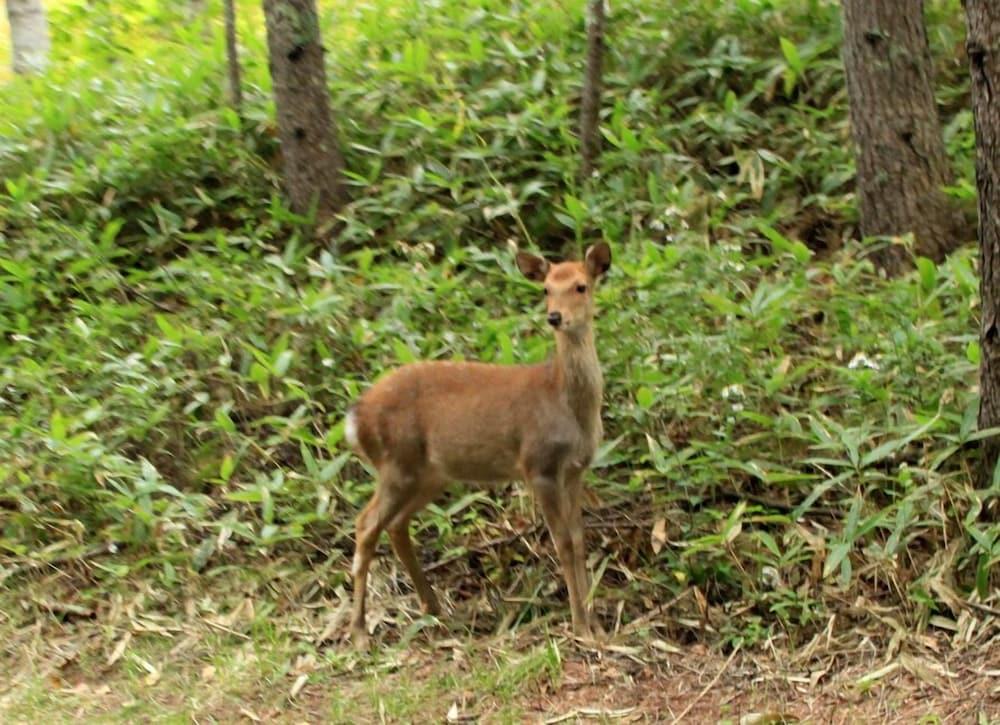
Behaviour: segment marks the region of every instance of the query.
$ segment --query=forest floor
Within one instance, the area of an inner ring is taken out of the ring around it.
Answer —
[[[224,612],[208,603],[219,595],[216,589],[188,590],[184,610],[170,614],[143,586],[124,588],[96,607],[70,603],[49,578],[37,580],[0,597],[0,722],[346,722],[613,722],[772,723],[779,722],[883,722],[1000,723],[1000,635],[974,647],[956,648],[953,639],[908,636],[902,644],[880,643],[866,636],[845,639],[821,634],[796,649],[767,646],[724,654],[698,643],[684,645],[624,628],[603,647],[590,648],[568,638],[560,610],[501,635],[483,635],[436,625],[420,629],[418,620],[404,630],[394,612],[378,612],[375,651],[358,655],[341,639],[348,600],[327,600],[281,613],[270,603],[248,598]]]

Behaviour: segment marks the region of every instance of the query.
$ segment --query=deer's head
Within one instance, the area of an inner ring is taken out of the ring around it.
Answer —
[[[599,281],[611,267],[611,252],[608,244],[601,242],[588,247],[583,261],[566,261],[553,264],[539,256],[525,252],[519,252],[516,259],[518,267],[527,278],[543,284],[546,303],[547,320],[556,332],[574,336],[578,335],[590,328],[594,314],[594,290]]]

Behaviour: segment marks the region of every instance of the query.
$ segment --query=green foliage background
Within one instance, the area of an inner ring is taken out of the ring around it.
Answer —
[[[894,607],[910,625],[953,627],[966,599],[986,598],[996,587],[1000,527],[994,522],[999,482],[980,490],[974,480],[977,396],[977,276],[972,248],[889,282],[876,274],[854,235],[853,172],[836,3],[831,0],[690,0],[674,3],[622,0],[611,6],[600,173],[578,182],[576,128],[584,42],[583,1],[545,3],[383,0],[334,4],[324,14],[330,83],[353,194],[337,244],[312,241],[282,201],[262,23],[256,3],[241,3],[240,32],[248,94],[243,117],[224,107],[224,52],[217,4],[193,22],[181,4],[145,0],[124,13],[108,2],[64,2],[51,10],[55,58],[46,78],[13,80],[0,89],[0,565],[13,582],[36,564],[97,554],[96,585],[142,575],[166,585],[283,553],[322,569],[331,588],[346,582],[354,514],[371,490],[371,479],[342,446],[341,418],[351,399],[382,371],[416,358],[478,358],[507,363],[541,360],[550,348],[535,289],[513,270],[508,241],[571,254],[596,237],[613,242],[616,267],[600,295],[599,345],[606,372],[606,441],[591,482],[603,502],[592,538],[599,610],[632,616],[695,587],[706,602],[732,614],[711,623],[728,640],[750,642],[774,633],[805,638],[853,601]],[[959,176],[953,194],[973,205],[973,140],[959,6],[930,2],[928,17],[946,140]],[[424,513],[417,533],[429,562],[475,546],[513,505],[506,491],[457,494]],[[545,567],[521,547],[487,552],[486,579],[509,584],[511,560]],[[542,595],[523,607],[522,620],[561,603]],[[692,597],[676,607],[698,612]]]

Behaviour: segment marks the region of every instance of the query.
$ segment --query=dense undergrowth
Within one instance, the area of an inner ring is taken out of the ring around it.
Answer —
[[[340,420],[349,401],[383,370],[411,359],[465,357],[513,363],[542,359],[549,350],[537,289],[514,273],[508,241],[566,253],[599,236],[614,243],[615,268],[600,295],[599,344],[607,381],[605,445],[591,482],[600,499],[591,560],[603,577],[596,598],[600,611],[632,617],[687,590],[675,611],[700,613],[729,639],[747,641],[783,631],[797,642],[846,607],[860,618],[867,602],[895,608],[906,623],[952,627],[968,598],[986,599],[995,588],[1000,528],[993,522],[999,483],[979,490],[974,479],[977,399],[977,280],[971,248],[890,282],[876,275],[853,231],[852,166],[836,2],[763,0],[613,3],[600,173],[578,182],[575,131],[583,52],[583,3],[338,2],[325,21],[332,89],[353,195],[335,239],[312,240],[281,200],[261,20],[249,2],[240,19],[249,95],[242,117],[225,108],[219,22],[190,19],[172,5],[148,0],[124,15],[103,3],[68,3],[53,12],[56,60],[46,79],[11,81],[0,92],[0,531],[0,581],[14,582],[36,563],[94,555],[98,580],[145,575],[167,583],[279,552],[331,565],[330,587],[346,582],[354,514],[371,490],[370,476],[344,452]],[[958,173],[955,195],[970,200],[973,148],[956,3],[933,4],[929,14],[946,136]],[[475,546],[511,505],[504,492],[459,494],[430,508],[418,524],[427,562]],[[511,545],[486,552],[479,576],[503,585],[512,559],[534,557]]]

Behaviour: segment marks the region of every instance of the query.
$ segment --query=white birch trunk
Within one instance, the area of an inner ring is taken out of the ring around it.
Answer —
[[[19,75],[43,70],[47,63],[50,46],[49,32],[42,0],[6,0],[7,13],[11,32],[12,58],[13,71]]]

